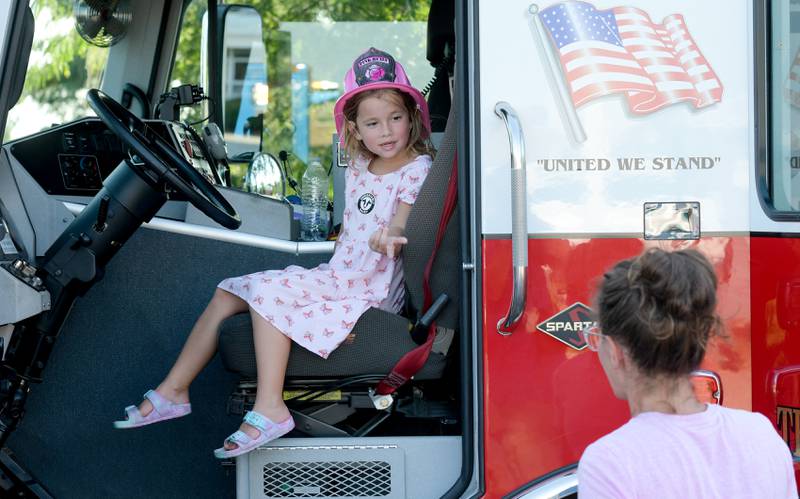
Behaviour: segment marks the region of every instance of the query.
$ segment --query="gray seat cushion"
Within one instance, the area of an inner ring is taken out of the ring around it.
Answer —
[[[351,336],[325,360],[293,342],[287,370],[287,378],[337,378],[371,374],[388,374],[402,355],[417,346],[411,339],[408,330],[410,323],[404,318],[372,307],[364,313],[352,331]],[[224,365],[228,370],[239,373],[244,379],[256,380],[256,367],[251,319],[249,313],[235,315],[225,321],[220,328],[219,350]],[[445,366],[445,356],[432,352],[425,366],[415,378],[419,380],[440,378]]]

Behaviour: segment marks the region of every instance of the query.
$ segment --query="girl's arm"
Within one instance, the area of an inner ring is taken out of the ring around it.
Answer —
[[[405,236],[405,228],[411,209],[412,205],[404,202],[400,201],[395,214],[390,222],[389,226],[380,228],[373,233],[369,239],[369,246],[372,250],[386,255],[390,257],[398,255],[403,245],[407,243],[407,239]]]

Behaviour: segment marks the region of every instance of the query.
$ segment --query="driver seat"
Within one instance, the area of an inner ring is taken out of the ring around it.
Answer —
[[[371,307],[360,317],[348,338],[324,360],[293,342],[288,363],[285,390],[303,389],[315,399],[330,401],[331,397],[319,397],[320,393],[338,393],[332,405],[340,406],[335,410],[322,410],[318,407],[309,411],[294,410],[291,398],[287,402],[300,431],[317,436],[343,435],[343,431],[333,426],[359,409],[375,409],[379,405],[369,398],[368,390],[389,373],[403,355],[418,346],[409,333],[423,312],[423,277],[425,268],[433,251],[455,156],[457,122],[453,105],[439,149],[410,213],[406,230],[408,242],[403,249],[403,262],[406,290],[406,314],[400,315]],[[432,351],[424,366],[408,384],[443,378],[450,357],[447,353],[458,329],[460,282],[459,217],[451,216],[430,272],[430,285],[433,302],[444,292],[449,299],[436,318],[437,334]],[[256,366],[250,314],[244,313],[229,318],[220,326],[219,349],[223,364],[227,369],[240,375],[239,390],[230,398],[229,413],[243,413],[252,402],[247,393],[255,388]],[[389,415],[389,411],[381,411],[376,420],[348,435],[364,435]],[[402,396],[393,407],[409,416],[410,407],[420,407],[419,399],[413,404],[402,404]],[[426,405],[425,414],[440,414]],[[346,387],[345,396],[341,396],[342,387]]]

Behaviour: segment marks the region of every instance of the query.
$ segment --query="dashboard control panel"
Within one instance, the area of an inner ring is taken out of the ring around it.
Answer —
[[[181,152],[185,159],[210,182],[215,185],[219,185],[220,183],[200,144],[195,138],[192,133],[183,126],[177,123],[171,122],[168,125],[173,143],[177,145],[177,149]]]
[[[49,195],[92,196],[102,188],[102,182],[120,162],[130,157],[128,147],[97,118],[85,118],[48,129],[8,144],[11,153]],[[214,185],[221,185],[217,173],[204,153],[204,148],[197,137],[182,124],[160,120],[144,120],[147,127],[171,144],[188,162]]]
[[[65,188],[69,190],[89,190],[102,188],[102,179],[98,159],[95,155],[65,154],[58,154],[59,164],[64,183]]]

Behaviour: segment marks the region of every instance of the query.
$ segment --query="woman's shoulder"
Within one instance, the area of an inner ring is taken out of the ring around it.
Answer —
[[[707,404],[705,411],[687,415],[673,415],[657,413],[649,413],[641,414],[630,421],[630,427],[635,431],[637,427],[640,431],[650,433],[651,439],[656,435],[663,434],[672,439],[672,429],[679,429],[701,435],[736,435],[744,441],[753,440],[779,442],[780,438],[770,420],[761,413],[711,404]]]
[[[771,425],[768,420],[763,414],[746,410],[716,405],[708,405],[708,411],[713,414],[714,412],[719,417],[742,424],[755,424],[756,426]]]
[[[578,463],[579,492],[581,496],[616,497],[624,497],[630,491],[628,486],[632,479],[630,475],[628,461],[630,454],[624,449],[615,444],[616,438],[613,432],[589,445],[584,451]]]
[[[643,429],[633,418],[621,426],[609,433],[601,437],[587,447],[586,451],[599,457],[606,453],[635,444],[641,437]]]
[[[777,431],[771,420],[762,413],[739,409],[717,406],[710,406],[719,416],[719,425],[728,445],[751,449],[761,463],[768,463],[768,467],[775,469],[785,466],[791,471],[792,456],[788,445]]]
[[[764,415],[758,412],[753,412],[745,410],[719,406],[708,406],[711,410],[716,411],[724,422],[725,426],[730,429],[735,428],[739,431],[753,435],[766,436],[779,438],[771,421]]]
[[[584,473],[592,473],[602,470],[608,471],[611,466],[619,472],[628,468],[628,460],[634,458],[640,451],[639,446],[641,442],[646,440],[641,433],[641,428],[630,420],[620,427],[589,444],[583,452],[579,461],[579,468]]]

